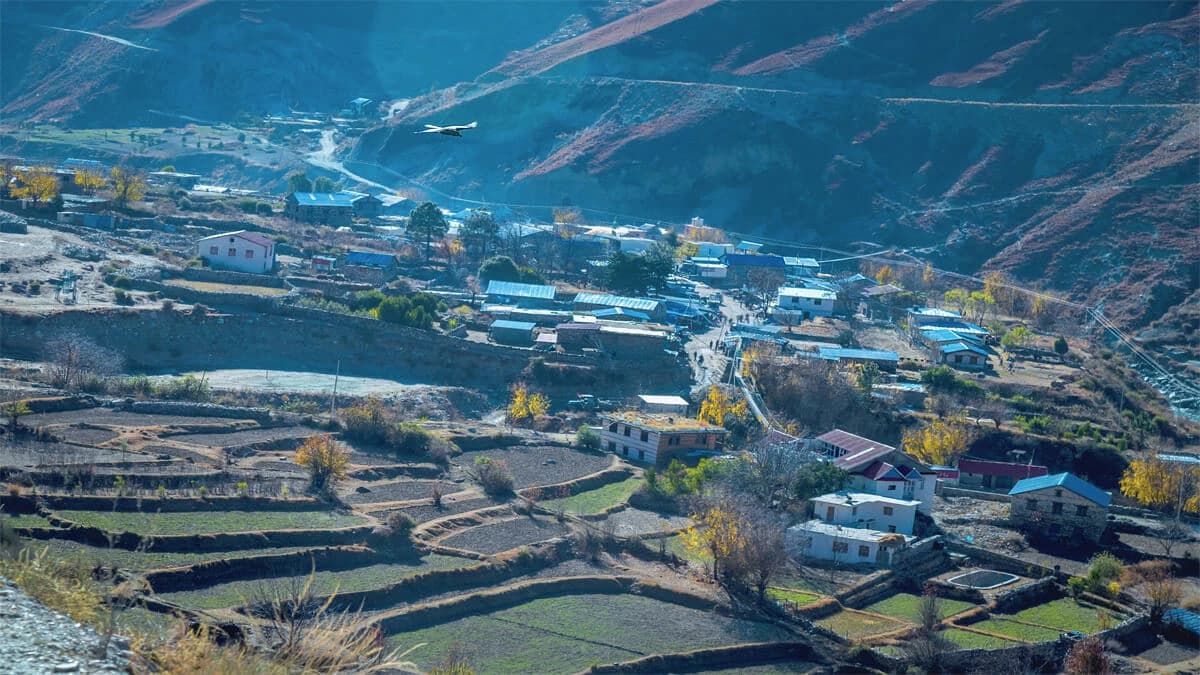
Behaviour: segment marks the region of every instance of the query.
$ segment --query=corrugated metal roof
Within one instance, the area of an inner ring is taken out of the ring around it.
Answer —
[[[1023,479],[1016,483],[1010,491],[1008,495],[1017,495],[1053,487],[1062,487],[1099,505],[1107,507],[1111,502],[1111,495],[1073,474],[1064,472],[1059,474]]]
[[[777,292],[780,297],[795,297],[811,299],[836,300],[837,296],[833,291],[816,288],[788,287],[780,287]]]
[[[395,256],[391,254],[368,251],[350,251],[346,254],[345,264],[352,265],[383,268],[387,268],[395,263]]]
[[[762,248],[764,244],[750,241],[741,241],[735,246],[736,250],[747,251],[756,251]]]
[[[991,333],[987,329],[974,324],[961,321],[945,320],[935,320],[923,324],[923,329],[938,328],[946,329],[965,334],[980,336],[985,336]]]
[[[548,300],[554,300],[556,290],[553,285],[539,285],[495,280],[491,280],[487,286],[486,294],[508,297],[528,298]]]
[[[200,239],[201,242],[230,237],[240,238],[258,245],[266,247],[270,247],[274,242],[267,237],[261,234],[244,230],[222,233],[208,236]]]
[[[504,329],[528,332],[532,332],[537,325],[529,322],[522,322],[506,320],[494,320],[489,328],[496,329]]]
[[[768,255],[734,254],[730,253],[723,256],[725,264],[731,266],[754,267],[768,267],[781,268],[785,267],[784,259],[780,256]]]
[[[822,347],[818,349],[823,358],[837,358],[856,359],[880,361],[893,361],[898,362],[899,358],[897,353],[888,351],[863,349],[841,348],[832,348]]]
[[[294,192],[291,196],[295,198],[298,204],[304,206],[343,207],[352,208],[354,199],[350,196],[342,193],[310,193]]]
[[[627,309],[622,307],[612,307],[604,309],[595,310],[590,313],[598,318],[606,318],[620,316],[625,316],[642,321],[650,321],[651,317],[647,314],[634,310]]]
[[[1160,454],[1159,453],[1158,458],[1166,462],[1200,465],[1200,457],[1188,455]]]
[[[921,307],[913,307],[908,310],[908,313],[916,316],[950,318],[961,318],[962,316],[959,312],[951,310],[947,310],[939,308]]]
[[[659,306],[659,301],[647,298],[635,298],[608,294],[590,293],[578,293],[574,300],[575,304],[599,305],[610,307],[617,307],[645,312],[655,312]]]
[[[1164,622],[1178,626],[1194,635],[1200,635],[1200,614],[1181,608],[1172,608],[1163,613],[1163,618]]]
[[[988,356],[988,352],[981,348],[966,342],[955,342],[941,347],[942,354],[950,354],[962,352],[969,352],[984,356]]]
[[[794,267],[819,268],[820,264],[817,260],[809,257],[790,257],[784,256],[785,266]]]
[[[939,328],[932,328],[922,329],[921,332],[926,340],[937,343],[942,342],[954,342],[963,340],[964,336],[949,329],[937,327]]]

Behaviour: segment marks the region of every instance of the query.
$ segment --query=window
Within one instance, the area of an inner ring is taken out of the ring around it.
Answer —
[[[229,240],[230,243],[234,243],[235,242],[235,238],[234,237],[230,237]]]
[[[1026,499],[1026,505],[1027,509],[1032,510],[1036,510],[1038,503],[1036,499]]]
[[[668,445],[673,445],[677,446],[680,445],[680,436],[671,436],[668,440]]]
[[[974,364],[973,365],[978,363],[978,359],[976,356],[972,356],[969,359],[970,364]]]
[[[954,358],[954,362],[957,363],[962,363],[962,356],[957,354]]]
[[[236,257],[236,248],[229,248],[228,251],[228,257]]]
[[[609,432],[613,433],[617,433],[618,429],[618,425],[615,421],[609,425],[608,430]]]
[[[857,513],[857,507],[855,506],[856,507],[852,507],[852,515],[856,515]]]
[[[612,441],[609,441],[608,446],[609,451],[615,453],[616,451],[616,443]]]
[[[627,457],[629,456],[629,450],[628,446],[623,446],[623,450],[622,451],[624,456]]]
[[[703,446],[707,446],[707,434],[702,434],[697,437],[697,443]]]
[[[838,542],[834,541],[832,545],[832,551],[835,553],[843,553],[848,552],[848,542]]]
[[[219,247],[217,246],[211,246],[210,249],[210,255],[218,255],[219,253]]]
[[[886,530],[890,533],[895,533],[896,531],[896,526],[894,525],[888,525],[888,530]]]
[[[1052,514],[1061,514],[1063,510],[1063,502],[1052,502]]]
[[[1081,517],[1087,515],[1088,507],[1085,505],[1076,505],[1076,515]]]
[[[883,514],[888,516],[893,515],[894,511],[894,508],[889,506],[885,506],[884,508],[883,506]]]
[[[638,460],[640,461],[644,461],[645,459],[645,451],[639,448],[638,453]]]
[[[870,550],[869,546],[865,545],[860,545],[858,548],[858,557],[868,557],[870,554]]]
[[[624,429],[624,434],[627,438],[631,436],[631,429],[627,424]]]
[[[640,440],[643,442],[647,442],[649,437],[649,435],[648,431],[644,430],[642,430],[640,436]]]
[[[887,487],[888,491],[895,491],[898,487],[894,484],[889,484]]]
[[[254,257],[254,252],[252,249],[249,249],[245,250],[245,256],[248,260]]]
[[[1056,489],[1055,492],[1055,497],[1061,497],[1062,495],[1062,490],[1060,489]]]
[[[831,522],[834,520],[836,511],[834,506],[828,506],[826,514],[826,520]]]
[[[818,298],[813,300],[813,304],[819,307],[822,303],[822,299]]]

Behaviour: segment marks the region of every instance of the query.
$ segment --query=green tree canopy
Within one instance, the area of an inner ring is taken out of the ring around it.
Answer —
[[[306,193],[313,191],[313,183],[303,171],[297,171],[288,175],[288,191]]]
[[[1069,351],[1069,345],[1064,336],[1058,336],[1053,345],[1053,351],[1061,356],[1065,356]]]
[[[425,255],[427,261],[431,255],[431,247],[433,240],[442,238],[448,232],[448,225],[442,213],[435,203],[427,201],[418,206],[411,212],[408,227],[409,235],[420,241],[424,241]]]
[[[338,184],[333,180],[325,176],[319,176],[312,182],[312,192],[321,193],[330,193],[338,191]]]
[[[463,223],[460,229],[460,236],[469,255],[482,257],[497,240],[500,227],[489,210],[474,210],[471,215]]]

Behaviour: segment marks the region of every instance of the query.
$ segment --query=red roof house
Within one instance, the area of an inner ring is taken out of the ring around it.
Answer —
[[[1018,481],[1048,475],[1048,468],[1040,465],[1006,462],[963,457],[958,462],[959,475],[958,480],[959,486],[966,487],[1001,488],[1010,488]]]

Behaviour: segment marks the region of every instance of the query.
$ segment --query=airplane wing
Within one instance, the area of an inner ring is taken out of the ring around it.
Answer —
[[[447,129],[460,130],[458,131],[469,129],[477,128],[478,125],[476,121],[466,125],[455,125],[446,127]]]
[[[436,125],[430,124],[425,124],[424,127],[428,129],[436,129],[441,128]]]
[[[417,134],[432,133],[441,133],[442,128],[438,127],[431,127],[426,129],[413,132]]]

